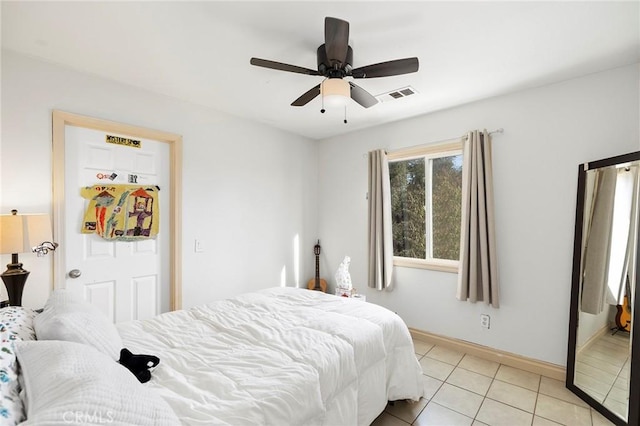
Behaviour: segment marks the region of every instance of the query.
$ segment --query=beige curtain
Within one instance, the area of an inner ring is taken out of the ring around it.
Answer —
[[[460,262],[458,278],[457,296],[458,300],[474,302],[481,301],[495,308],[499,308],[499,292],[497,268],[494,215],[493,182],[492,172],[491,139],[486,129],[482,132],[476,130],[468,133],[463,143],[462,196],[462,221],[460,251]]]
[[[634,211],[633,206],[635,183],[634,169],[618,168],[615,189],[609,256],[609,261],[607,284],[609,290],[605,296],[606,302],[611,305],[622,305],[624,300],[627,274],[626,268],[627,260],[631,246],[630,244],[634,234],[630,234],[631,227],[631,219]]]
[[[598,169],[596,173],[595,184],[589,228],[586,240],[582,289],[581,298],[581,311],[595,315],[602,312],[606,295],[611,239],[617,172],[615,167],[607,167],[602,169]]]
[[[369,252],[368,261],[368,286],[380,290],[391,287],[391,281],[393,265],[393,253],[390,184],[387,154],[383,149],[369,152],[368,198],[368,222],[369,226],[368,241]]]

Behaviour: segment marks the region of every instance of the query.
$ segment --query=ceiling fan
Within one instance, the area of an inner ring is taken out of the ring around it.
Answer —
[[[325,43],[319,46],[317,50],[317,70],[302,67],[258,58],[250,58],[251,65],[284,71],[325,77],[325,80],[297,98],[291,105],[296,106],[303,106],[322,93],[323,97],[333,94],[349,97],[362,106],[368,108],[378,103],[377,99],[365,90],[351,81],[347,82],[342,79],[346,77],[351,77],[355,79],[384,77],[411,73],[418,71],[419,66],[418,57],[393,60],[356,68],[352,68],[353,56],[353,49],[348,45],[349,31],[349,22],[340,19],[325,17]]]

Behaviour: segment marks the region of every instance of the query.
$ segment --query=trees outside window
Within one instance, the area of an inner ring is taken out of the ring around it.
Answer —
[[[460,151],[432,152],[421,155],[414,154],[410,157],[395,158],[389,162],[392,208],[392,225],[394,257],[405,260],[402,266],[413,266],[405,264],[407,259],[415,261],[417,267],[429,267],[429,265],[444,265],[455,269],[459,256],[461,217],[462,155]]]

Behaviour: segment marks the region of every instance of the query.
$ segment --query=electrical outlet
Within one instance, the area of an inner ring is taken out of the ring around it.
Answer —
[[[490,316],[486,314],[481,314],[480,317],[480,323],[481,327],[488,329],[490,328]]]

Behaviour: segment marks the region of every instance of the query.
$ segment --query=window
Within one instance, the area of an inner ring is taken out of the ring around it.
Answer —
[[[449,271],[457,271],[459,256],[461,217],[462,157],[460,142],[445,145],[389,154],[389,166],[391,189],[394,265],[417,267]]]

